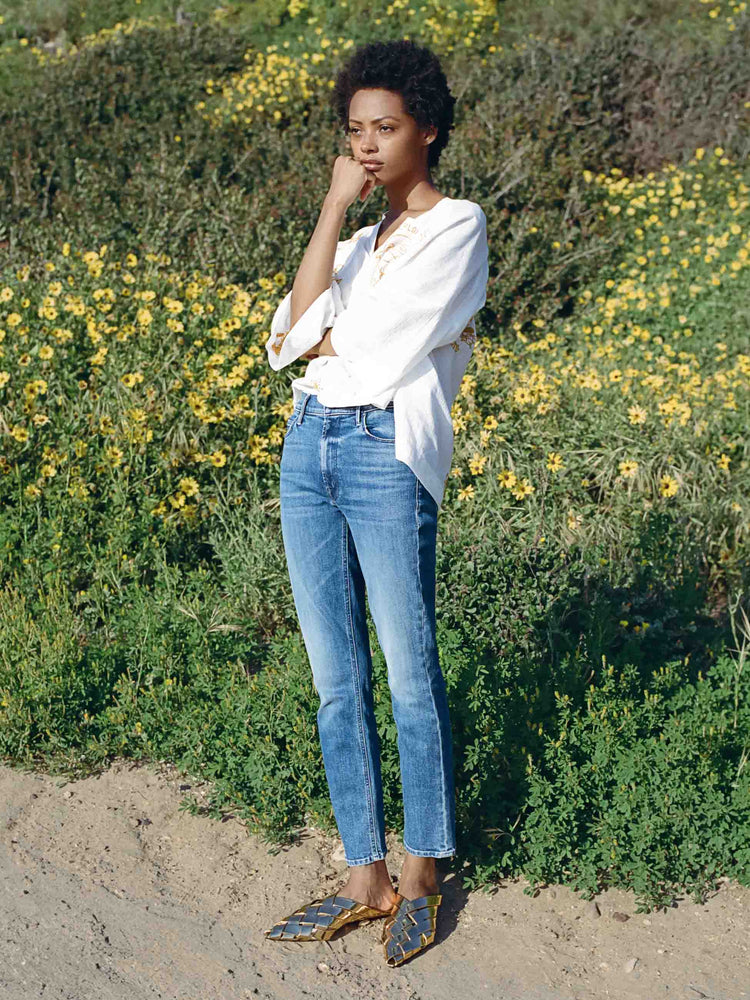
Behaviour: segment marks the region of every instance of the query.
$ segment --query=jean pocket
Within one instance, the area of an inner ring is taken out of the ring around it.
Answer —
[[[372,439],[387,443],[395,443],[395,417],[392,409],[371,409],[362,412],[362,426],[365,434]]]
[[[299,414],[300,404],[296,404],[291,415],[290,416],[287,421],[283,437],[284,439],[288,436],[297,420]]]

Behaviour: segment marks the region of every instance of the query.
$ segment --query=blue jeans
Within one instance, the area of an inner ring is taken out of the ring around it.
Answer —
[[[386,663],[393,713],[397,728],[404,809],[404,847],[411,855],[447,858],[455,853],[455,817],[452,742],[445,683],[438,657],[435,620],[435,554],[438,505],[407,464],[396,459],[393,403],[383,410],[373,405],[326,407],[308,393],[299,399],[285,429],[280,470],[281,526],[293,597],[320,704],[316,718],[330,797],[348,866],[365,865],[386,857],[380,754],[372,691],[372,664],[365,609],[365,592]]]

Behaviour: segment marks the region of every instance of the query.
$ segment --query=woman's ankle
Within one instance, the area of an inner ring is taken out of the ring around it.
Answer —
[[[399,893],[407,898],[415,898],[419,896],[433,894],[439,891],[439,877],[435,858],[415,857],[407,852],[399,881]]]
[[[348,866],[348,878],[345,884],[352,895],[360,901],[383,907],[393,901],[395,897],[392,881],[384,861],[381,860],[368,865],[356,866]]]

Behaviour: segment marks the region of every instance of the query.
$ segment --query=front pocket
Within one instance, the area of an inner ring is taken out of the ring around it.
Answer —
[[[300,406],[296,405],[290,417],[288,418],[286,426],[283,437],[285,439],[289,434],[298,418],[299,411],[299,407]]]
[[[395,419],[393,410],[372,409],[363,411],[362,416],[362,424],[365,434],[372,439],[387,443],[395,443]]]

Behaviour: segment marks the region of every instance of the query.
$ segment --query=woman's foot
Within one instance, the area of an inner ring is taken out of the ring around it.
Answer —
[[[344,886],[337,890],[338,895],[355,900],[377,909],[390,910],[397,898],[384,860],[379,860],[370,864],[358,866],[350,866],[348,879]]]
[[[402,870],[398,890],[399,894],[407,899],[414,899],[438,893],[437,871],[435,858],[420,857],[407,853]]]

